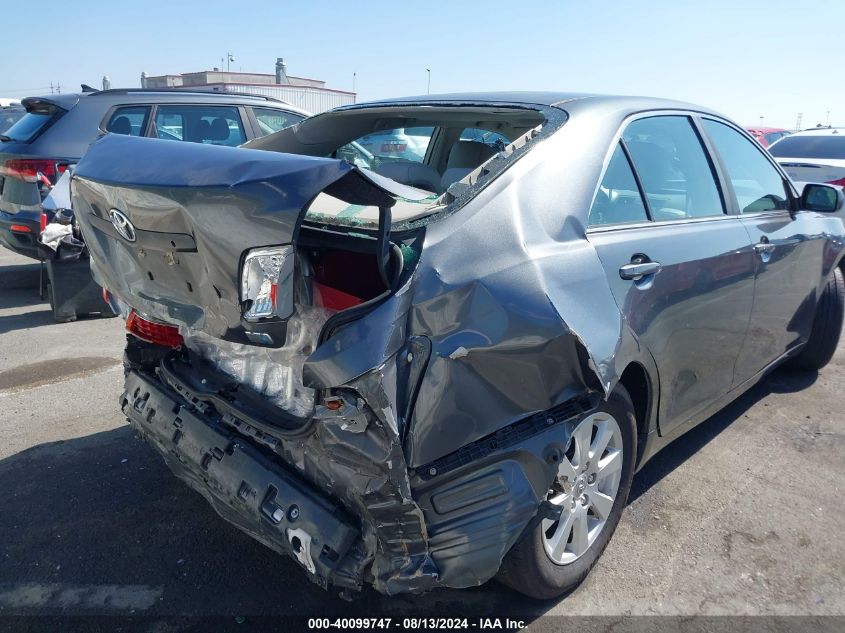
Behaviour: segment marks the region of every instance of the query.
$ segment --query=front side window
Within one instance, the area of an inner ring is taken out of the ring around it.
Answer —
[[[721,215],[725,212],[712,167],[699,138],[689,119],[684,116],[660,116],[634,120],[624,131],[623,138],[643,188],[653,220],[662,221]]]
[[[379,163],[411,161],[421,163],[425,158],[435,127],[413,127],[411,128],[398,128],[380,131],[369,134],[356,140],[355,143],[376,158]]]
[[[109,132],[119,134],[135,136],[140,136],[144,134],[147,118],[150,110],[149,106],[118,107],[110,117],[105,129]]]
[[[644,222],[649,219],[628,160],[621,147],[618,143],[608,165],[590,210],[588,222],[590,226],[639,222]]]
[[[759,148],[738,132],[725,124],[709,119],[704,119],[703,123],[707,133],[711,138],[724,164],[736,195],[741,213],[752,213],[789,209],[784,179]]]
[[[503,150],[511,141],[503,135],[497,132],[479,128],[465,128],[461,134],[459,140],[464,141],[473,141],[483,143],[499,151]]]
[[[238,108],[234,106],[200,106],[178,105],[163,105],[158,107],[155,119],[156,133],[159,138],[171,140],[181,140],[200,143],[233,146],[241,145],[246,139]]]
[[[253,108],[253,112],[258,126],[258,137],[264,136],[281,130],[297,123],[303,119],[303,116],[277,109],[267,108]]]

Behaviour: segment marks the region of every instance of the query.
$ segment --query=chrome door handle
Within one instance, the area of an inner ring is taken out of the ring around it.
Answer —
[[[770,253],[774,251],[776,247],[775,245],[768,242],[761,242],[754,245],[754,250],[759,254],[765,254]]]
[[[627,264],[620,267],[619,272],[621,278],[627,280],[632,280],[637,281],[648,275],[652,275],[660,271],[662,267],[659,262],[650,262],[634,263]]]

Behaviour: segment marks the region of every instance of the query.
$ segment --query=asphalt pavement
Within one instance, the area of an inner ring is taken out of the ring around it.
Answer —
[[[472,590],[439,590],[423,596],[383,597],[368,589],[350,602],[309,582],[297,564],[276,554],[222,521],[200,496],[175,479],[152,449],[135,438],[117,406],[122,382],[121,354],[125,336],[121,319],[91,319],[56,325],[36,290],[37,266],[0,249],[0,615],[81,616],[220,616],[248,624],[250,618],[279,615],[401,617],[413,614],[509,617],[535,629],[546,615],[845,615],[845,503],[845,432],[841,413],[845,354],[841,347],[831,364],[817,375],[778,370],[736,402],[668,447],[636,476],[628,508],[607,551],[584,585],[560,601],[540,602],[526,599],[493,581]]]

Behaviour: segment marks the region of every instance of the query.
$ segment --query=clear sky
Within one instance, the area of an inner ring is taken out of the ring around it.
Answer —
[[[412,1],[207,0],[200,2],[145,0],[138,2],[77,0],[38,6],[18,0],[4,5],[0,41],[0,97],[20,97],[49,92],[50,82],[61,84],[63,92],[78,90],[82,81],[99,88],[103,74],[109,76],[113,87],[138,87],[142,70],[151,75],[212,69],[228,51],[234,56],[233,70],[273,73],[276,57],[285,57],[289,74],[326,80],[328,87],[351,90],[354,72],[359,100],[426,93],[427,68],[431,68],[431,93],[476,90],[561,90],[674,97],[712,107],[741,123],[788,127],[795,127],[798,112],[803,113],[803,128],[824,122],[845,126],[845,83],[840,76],[845,24],[845,0],[704,0],[696,2],[677,0]]]

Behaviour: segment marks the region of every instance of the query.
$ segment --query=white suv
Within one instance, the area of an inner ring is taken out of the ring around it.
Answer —
[[[822,182],[845,186],[845,128],[833,128],[827,127],[808,130],[789,135],[775,142],[768,148],[770,152],[793,180],[803,182]]]

